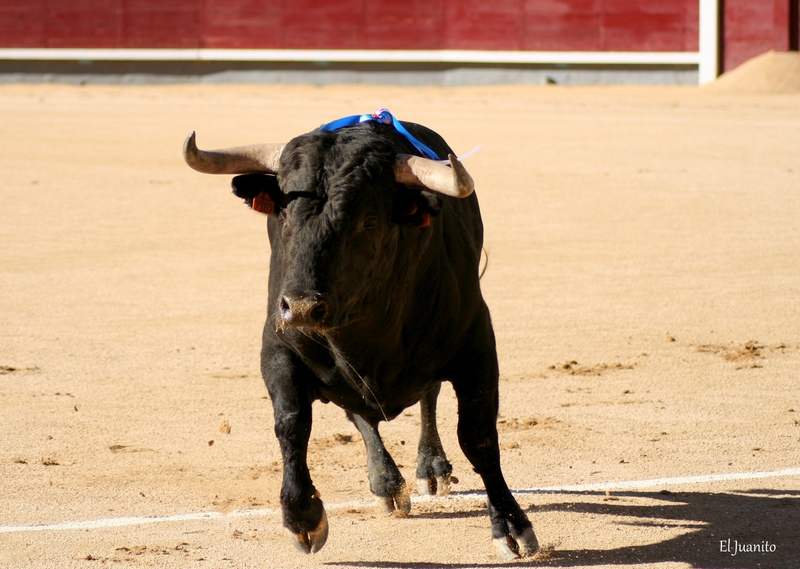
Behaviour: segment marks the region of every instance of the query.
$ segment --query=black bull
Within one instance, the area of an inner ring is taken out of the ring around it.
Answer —
[[[450,166],[426,159],[391,125],[369,122],[330,132],[317,130],[280,145],[260,145],[211,151],[197,150],[193,132],[184,144],[184,157],[191,167],[206,173],[244,174],[233,179],[234,192],[254,209],[268,215],[268,232],[272,251],[269,276],[269,303],[261,356],[262,373],[273,404],[276,434],[283,457],[282,520],[301,552],[317,552],[327,540],[328,526],[324,505],[312,481],[306,459],[312,423],[312,401],[331,401],[344,409],[365,440],[371,491],[391,509],[407,514],[411,504],[406,483],[378,435],[378,422],[392,419],[414,403],[421,402],[422,429],[418,452],[417,476],[421,493],[447,493],[451,471],[436,429],[436,403],[441,381],[450,381],[458,400],[458,437],[461,448],[486,486],[493,541],[504,559],[534,554],[539,547],[529,521],[511,494],[501,471],[496,421],[498,410],[498,367],[493,327],[479,287],[479,266],[483,240],[483,226],[471,179],[440,135],[420,125],[401,123],[413,136],[441,156],[450,155]]]

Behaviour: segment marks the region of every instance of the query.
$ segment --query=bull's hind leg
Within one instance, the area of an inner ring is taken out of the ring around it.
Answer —
[[[368,477],[371,491],[380,501],[384,506],[387,513],[396,512],[400,515],[408,515],[411,507],[411,501],[406,483],[393,459],[386,449],[379,434],[377,426],[372,424],[357,414],[347,413],[348,418],[352,421],[363,437],[367,453]]]
[[[458,430],[459,443],[464,453],[484,482],[488,499],[488,508],[492,526],[492,537],[499,556],[507,560],[532,555],[540,548],[531,524],[511,493],[501,471],[499,446],[496,422],[499,405],[498,388],[498,374],[496,357],[492,351],[480,361],[470,358],[475,365],[462,367],[458,375],[452,379],[457,398],[459,411]]]
[[[438,432],[436,420],[436,412],[438,396],[442,385],[438,383],[424,395],[420,402],[421,431],[418,449],[417,467],[416,474],[419,494],[423,495],[448,494],[450,490],[452,467],[446,457]]]

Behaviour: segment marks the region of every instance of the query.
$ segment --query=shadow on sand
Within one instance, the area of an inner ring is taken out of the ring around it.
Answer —
[[[800,491],[755,490],[716,493],[698,492],[615,492],[614,497],[622,500],[593,503],[562,501],[528,509],[535,524],[536,513],[546,512],[566,512],[577,515],[609,516],[608,525],[612,528],[622,525],[646,527],[678,526],[687,530],[680,535],[664,541],[642,545],[633,544],[613,549],[597,549],[553,550],[539,560],[513,562],[511,566],[552,567],[589,567],[603,565],[641,565],[669,562],[683,563],[698,569],[722,568],[727,569],[795,569],[800,566]],[[508,566],[502,563],[470,564],[404,563],[375,560],[371,562],[344,562],[327,564],[363,567],[395,568],[406,567],[420,568],[483,567]],[[623,498],[651,499],[659,502],[652,505],[626,504]],[[470,517],[486,514],[482,509],[450,515],[454,517]],[[586,492],[579,495],[603,495],[602,493]]]

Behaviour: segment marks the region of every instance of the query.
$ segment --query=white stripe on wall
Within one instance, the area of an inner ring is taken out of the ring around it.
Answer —
[[[530,64],[647,65],[697,65],[701,60],[700,52],[576,52],[520,51],[440,50],[327,50],[261,49],[142,49],[113,48],[109,49],[68,48],[0,48],[0,59],[9,60],[118,61],[232,61],[287,62],[362,62]]]

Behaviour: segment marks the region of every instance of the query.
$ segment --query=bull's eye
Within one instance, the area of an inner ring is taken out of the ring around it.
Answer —
[[[368,231],[370,231],[374,230],[377,224],[377,217],[375,216],[371,216],[367,218],[366,218],[363,223],[363,228]]]

